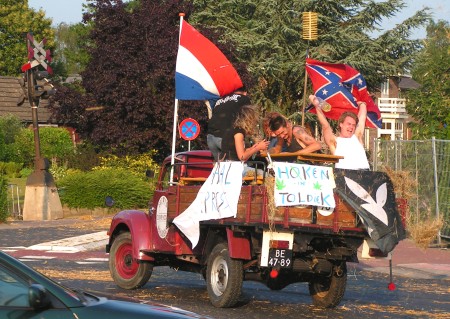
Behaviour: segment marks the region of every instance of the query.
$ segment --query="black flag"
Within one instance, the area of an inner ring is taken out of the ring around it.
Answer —
[[[393,250],[399,241],[406,238],[405,231],[398,212],[395,197],[393,185],[387,173],[359,170],[334,169],[338,195],[354,208],[366,226],[369,234],[381,251],[387,253]]]

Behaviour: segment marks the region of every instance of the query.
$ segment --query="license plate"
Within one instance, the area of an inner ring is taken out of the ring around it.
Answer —
[[[268,263],[269,267],[290,268],[292,265],[292,250],[288,249],[278,249],[273,248],[269,249],[269,256]]]

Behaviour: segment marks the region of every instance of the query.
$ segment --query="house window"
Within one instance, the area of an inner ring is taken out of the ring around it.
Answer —
[[[389,79],[386,79],[381,85],[381,97],[389,97]]]

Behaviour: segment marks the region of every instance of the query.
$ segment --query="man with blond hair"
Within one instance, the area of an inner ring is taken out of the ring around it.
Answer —
[[[310,95],[309,98],[316,110],[318,119],[322,129],[322,134],[326,143],[330,150],[331,154],[345,157],[335,164],[335,168],[361,170],[366,170],[370,169],[363,143],[363,138],[364,130],[367,114],[367,107],[365,102],[358,101],[357,103],[359,107],[358,115],[352,112],[344,112],[338,120],[339,132],[338,136],[335,135],[319,104],[319,100],[314,95]]]

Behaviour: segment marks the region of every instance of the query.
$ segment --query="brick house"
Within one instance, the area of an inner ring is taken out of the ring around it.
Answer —
[[[365,145],[367,150],[371,150],[373,147],[373,143],[374,139],[396,140],[407,140],[411,139],[411,133],[407,125],[412,121],[411,117],[407,114],[406,109],[407,100],[404,95],[404,92],[410,89],[415,89],[420,87],[420,84],[415,81],[409,76],[403,75],[405,76],[391,76],[383,83],[381,85],[380,91],[375,93],[375,101],[379,108],[381,113],[382,123],[382,129],[366,129],[365,140]]]

